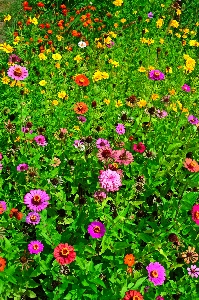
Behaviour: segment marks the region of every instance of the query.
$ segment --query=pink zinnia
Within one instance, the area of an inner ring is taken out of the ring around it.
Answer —
[[[27,171],[28,169],[28,164],[22,163],[24,164],[19,164],[17,167],[17,171],[20,172]]]
[[[192,208],[192,219],[198,226],[199,224],[199,204],[195,204]]]
[[[156,80],[164,80],[165,79],[165,75],[159,70],[151,70],[149,73],[149,79]]]
[[[73,262],[75,260],[76,256],[76,252],[74,251],[74,247],[65,243],[66,244],[60,243],[54,250],[54,256],[56,260],[57,260],[60,265],[69,264]]]
[[[118,124],[116,127],[116,132],[120,135],[124,134],[125,132],[125,126],[123,124],[119,123]]]
[[[28,249],[31,254],[37,254],[42,252],[44,248],[44,246],[40,241],[36,240],[37,241],[33,241],[28,244]]]
[[[93,221],[95,222],[90,223],[90,226],[89,224],[87,231],[88,229],[88,232],[91,236],[93,238],[99,238],[103,237],[106,231],[104,224],[98,221]]]
[[[196,265],[191,265],[190,269],[189,267],[188,269],[187,267],[188,273],[193,279],[195,277],[196,279],[199,275],[199,267],[198,269]]]
[[[37,190],[32,190],[24,196],[24,202],[28,207],[31,210],[38,212],[46,208],[49,204],[49,202],[48,202],[50,198],[48,194],[44,191],[39,189]]]
[[[146,148],[144,144],[141,142],[137,143],[139,144],[134,144],[133,146],[133,150],[136,152],[143,153],[144,152]]]
[[[103,147],[99,149],[97,155],[98,159],[103,162],[106,162],[112,158],[112,156],[113,152],[111,148],[107,147]]]
[[[163,266],[158,262],[153,263],[152,261],[146,268],[147,269],[149,278],[148,278],[155,286],[158,285],[162,285],[164,283],[166,274],[165,275],[165,270]]]
[[[8,70],[7,75],[13,79],[16,80],[24,80],[27,76],[28,78],[28,70],[24,67],[19,66],[21,65],[13,65],[15,66],[11,66]]]
[[[129,165],[132,161],[133,163],[133,156],[131,152],[124,150],[126,149],[120,149],[122,150],[117,150],[113,151],[113,157],[115,161],[116,162],[120,164]]]
[[[191,90],[190,86],[189,86],[186,84],[185,84],[181,87],[183,91],[184,90],[186,92],[190,92]]]
[[[193,160],[190,158],[186,158],[184,163],[184,167],[190,171],[191,172],[197,172],[199,171],[199,167],[198,163],[194,160]]]
[[[99,177],[100,187],[104,189],[108,192],[113,192],[118,191],[120,186],[122,186],[121,179],[120,175],[115,171],[109,169],[104,171],[102,170],[101,169]]]
[[[37,225],[40,221],[40,215],[38,213],[34,212],[30,212],[27,216],[26,219],[26,223],[34,225]]]
[[[0,214],[2,214],[7,208],[6,202],[4,201],[0,201]]]
[[[103,147],[110,147],[110,144],[109,143],[106,139],[100,138],[98,139],[97,139],[96,143],[96,147],[99,149]]]
[[[41,146],[46,146],[47,144],[45,137],[43,135],[39,135],[34,138],[34,139],[37,144]]]

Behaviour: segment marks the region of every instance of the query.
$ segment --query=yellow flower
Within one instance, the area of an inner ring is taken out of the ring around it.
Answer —
[[[112,2],[114,3],[113,4],[116,6],[121,6],[123,4],[123,0],[116,0]]]
[[[60,41],[63,39],[63,36],[59,35],[56,35],[57,40]]]
[[[15,80],[10,83],[10,87],[14,87],[16,82]]]
[[[147,43],[148,40],[146,38],[142,37],[141,39],[140,37],[140,41],[143,43]]]
[[[3,84],[9,84],[10,80],[6,75],[5,77],[4,77],[1,79]]]
[[[138,71],[141,72],[146,72],[146,69],[142,66],[140,67],[139,67]]]
[[[101,72],[103,80],[104,79],[108,79],[109,78],[109,74],[106,72]]]
[[[45,90],[41,90],[41,94],[45,94]]]
[[[148,67],[148,68],[151,72],[151,70],[155,70],[155,67],[151,66]]]
[[[161,7],[164,8],[166,6],[163,4],[161,4]]]
[[[103,48],[103,46],[101,42],[98,42],[96,46],[98,48]]]
[[[55,66],[55,67],[59,69],[60,67],[60,63],[56,63]]]
[[[176,93],[175,89],[170,89],[172,90],[169,90],[170,95],[175,95]]]
[[[90,98],[86,95],[83,97],[86,99]]]
[[[174,35],[179,38],[181,37],[181,34],[177,33]]]
[[[175,111],[176,113],[177,111],[177,107],[175,103],[171,104],[170,105],[171,109]]]
[[[172,67],[166,67],[166,73],[172,73]]]
[[[150,21],[150,19],[148,18],[145,20],[148,24]]]
[[[110,100],[108,99],[104,99],[104,103],[108,105],[110,104]]]
[[[159,28],[161,28],[163,26],[164,20],[161,18],[159,18],[156,23],[156,27]]]
[[[133,11],[133,14],[137,14],[137,11]]]
[[[57,53],[55,54],[53,54],[52,57],[54,60],[61,60],[62,56],[61,54]]]
[[[66,92],[64,91],[60,91],[62,92],[58,92],[58,98],[63,99],[65,98],[66,94]]]
[[[120,21],[122,22],[120,23],[125,23],[126,21],[125,17],[124,19],[123,17]]]
[[[181,36],[186,39],[187,37],[187,35],[185,34]]]
[[[38,23],[37,19],[35,17],[32,19],[32,23],[35,25],[39,24]]]
[[[6,16],[4,16],[4,22],[9,21],[11,20],[11,16],[9,14]]]
[[[117,108],[122,106],[123,105],[121,101],[122,100],[118,100],[116,101],[115,102],[115,107],[117,107]]]
[[[20,136],[19,136],[13,141],[15,142],[19,142],[20,140]]]
[[[186,108],[184,108],[183,107],[182,112],[188,112],[190,111]]]
[[[119,66],[119,62],[115,61],[111,59],[110,58],[108,62],[112,64],[114,67],[118,67]]]
[[[158,94],[152,94],[151,98],[153,99],[151,100],[156,100],[160,97],[159,96]]]
[[[149,45],[154,43],[154,40],[152,39],[148,39],[147,42],[148,46]]]
[[[145,33],[148,33],[150,31],[146,28],[144,29]]]
[[[74,57],[74,61],[75,60],[78,62],[80,62],[83,58],[79,55],[78,55]]]
[[[171,34],[174,32],[172,30],[168,30],[168,33]]]
[[[23,92],[24,90],[24,94],[28,94],[29,92],[30,91],[26,88],[24,88]]]
[[[13,44],[16,45],[19,43],[20,39],[20,37],[18,36],[16,37],[15,38]]]
[[[116,34],[112,31],[108,32],[108,34],[112,36],[114,38],[118,37],[117,36],[117,34]]]
[[[181,15],[181,11],[182,10],[178,9],[177,8],[176,13],[178,16]]]
[[[40,53],[38,56],[40,60],[46,60],[47,58],[44,53]]]
[[[41,80],[39,83],[40,86],[44,86],[48,83],[44,80]]]
[[[189,33],[189,29],[187,28],[186,28],[182,31],[186,34]]]
[[[73,127],[75,131],[76,130],[79,131],[80,129],[80,127],[79,126],[75,126]]]
[[[196,31],[193,30],[191,31],[190,32],[191,35],[196,35]]]
[[[173,20],[170,22],[170,26],[176,28],[180,27],[179,26],[179,22],[175,21],[177,20]]]
[[[106,38],[104,38],[104,42],[105,44],[109,44],[111,42],[111,38],[109,36]]]
[[[146,106],[147,102],[146,100],[141,99],[141,100],[137,102],[137,105],[141,108]]]
[[[194,25],[199,26],[199,22],[195,22],[197,23]]]
[[[159,42],[161,43],[159,44],[164,44],[164,39],[162,38],[160,38]]]
[[[118,24],[116,23],[114,23],[114,27],[117,28],[118,26]]]
[[[57,106],[59,102],[57,100],[53,100],[52,103],[52,105]]]
[[[8,44],[4,43],[5,44],[0,44],[0,50],[1,50],[7,53],[12,53],[14,50],[14,48]]]
[[[47,54],[53,51],[50,50],[52,49],[47,49],[46,52]]]
[[[189,43],[190,46],[196,46],[197,45],[197,41],[195,40],[190,40]]]

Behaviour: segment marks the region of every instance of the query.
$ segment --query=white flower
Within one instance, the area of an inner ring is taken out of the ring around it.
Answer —
[[[84,41],[80,41],[78,44],[79,47],[81,48],[85,48],[87,46],[85,42]]]

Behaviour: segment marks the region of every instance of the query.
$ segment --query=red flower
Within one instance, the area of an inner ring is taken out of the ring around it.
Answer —
[[[54,256],[56,260],[57,260],[59,264],[63,265],[65,264],[69,264],[75,260],[76,256],[76,252],[74,251],[74,247],[66,243],[64,244],[59,244],[54,250]]]
[[[21,220],[23,216],[23,213],[19,212],[18,209],[13,208],[12,210],[11,208],[10,215],[9,213],[10,218],[14,217],[18,220]]]
[[[137,152],[142,153],[144,152],[146,148],[144,144],[141,142],[137,143],[139,144],[134,144],[133,146],[133,150]]]
[[[45,28],[45,24],[41,24],[40,23],[39,28],[44,29]]]
[[[184,163],[184,167],[190,171],[191,172],[199,172],[199,167],[198,163],[194,160],[193,160],[190,158],[186,158]]]
[[[39,7],[44,7],[45,6],[42,2],[38,2],[37,5]]]
[[[32,7],[24,6],[24,10],[27,11],[32,11]]]
[[[144,299],[142,295],[137,291],[133,290],[129,290],[131,291],[127,291],[125,294],[125,298],[124,296],[123,300],[142,300]]]
[[[46,23],[45,27],[49,29],[50,28],[50,24],[48,23]]]
[[[88,78],[84,75],[82,74],[80,74],[75,77],[75,82],[80,86],[88,86],[90,82]]]
[[[60,6],[61,9],[66,9],[66,5],[63,4],[61,5]]]
[[[199,224],[199,204],[195,204],[192,208],[192,219],[198,226]]]
[[[28,1],[24,1],[23,4],[23,6],[28,6],[28,4],[29,6]]]
[[[6,264],[6,260],[4,258],[0,257],[0,271],[4,271]]]

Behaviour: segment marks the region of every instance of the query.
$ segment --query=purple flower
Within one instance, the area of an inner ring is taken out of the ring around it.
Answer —
[[[41,146],[46,146],[47,144],[45,137],[43,135],[39,135],[34,138],[34,139],[37,144]]]
[[[0,201],[0,214],[2,214],[7,208],[6,202],[4,201]]]
[[[0,153],[0,162],[3,158],[3,155],[4,154]]]
[[[153,18],[154,14],[151,12],[148,13],[148,18]]]
[[[189,116],[188,117],[189,124],[190,123],[193,125],[197,125],[199,122],[199,121],[194,115],[191,115]]]
[[[15,63],[23,61],[22,60],[20,57],[15,54],[11,54],[13,55],[10,55],[9,60],[10,63]]]
[[[79,116],[77,117],[79,121],[83,123],[86,122],[87,118],[86,120],[86,117],[82,116]]]
[[[17,171],[21,172],[29,170],[28,169],[28,164],[22,163],[23,164],[19,164],[17,167]]]
[[[7,75],[13,79],[16,80],[24,80],[27,76],[28,78],[28,70],[24,67],[19,66],[21,65],[13,65],[15,66],[11,66],[8,70]]]
[[[157,70],[151,70],[149,73],[149,79],[156,80],[164,80],[165,78],[165,76],[161,71]]]
[[[109,43],[105,45],[109,48],[112,48],[115,44],[111,39],[110,43]]]
[[[156,116],[160,118],[165,118],[168,114],[166,111],[162,110],[162,111],[158,109],[156,112]]]
[[[188,273],[192,278],[196,277],[196,279],[199,275],[199,267],[198,269],[196,265],[191,265],[190,269],[189,267],[188,269],[187,267]]]
[[[100,187],[104,189],[108,192],[113,192],[118,191],[120,186],[122,186],[121,179],[120,175],[115,171],[109,169],[107,170],[101,170],[100,173],[99,177]]]
[[[31,241],[28,245],[28,249],[31,255],[32,254],[38,254],[42,252],[44,248],[44,246],[40,241],[36,240],[37,241]]]
[[[99,238],[103,237],[106,231],[104,224],[98,221],[93,221],[95,222],[90,223],[90,226],[89,224],[87,231],[88,229],[88,232],[91,236],[93,238]]]
[[[33,132],[34,131],[29,129],[31,128],[26,127],[22,127],[21,131],[24,133],[28,133],[32,134]]]
[[[191,90],[190,86],[189,86],[186,84],[185,84],[181,87],[183,91],[184,90],[186,92],[190,92]]]
[[[49,202],[48,202],[50,198],[48,194],[44,191],[39,189],[37,190],[32,190],[24,196],[24,202],[28,207],[31,210],[38,212],[44,209],[48,206]]]
[[[165,271],[164,267],[158,262],[154,262],[156,263],[151,263],[145,268],[147,269],[149,278],[148,278],[155,286],[158,285],[162,285],[164,283],[165,279]]]
[[[97,191],[94,193],[94,197],[96,200],[103,201],[105,199],[106,199],[107,196],[105,192],[101,191]]]
[[[164,300],[164,297],[163,297],[159,295],[159,296],[156,297],[156,300]]]
[[[96,143],[96,147],[99,149],[105,147],[110,147],[110,146],[109,142],[105,139],[100,138],[98,139],[97,139]]]
[[[120,135],[124,134],[125,132],[125,126],[122,124],[118,123],[118,125],[116,127],[116,132]]]
[[[40,222],[40,215],[38,213],[34,212],[30,212],[27,216],[26,219],[26,223],[36,225]]]

